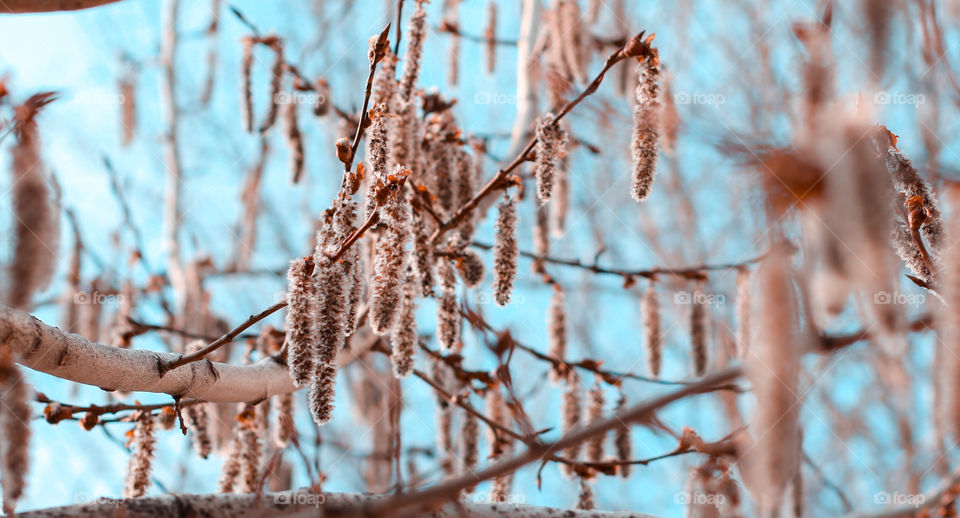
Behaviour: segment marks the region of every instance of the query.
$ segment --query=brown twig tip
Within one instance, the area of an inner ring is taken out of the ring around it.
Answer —
[[[627,58],[633,57],[638,58],[641,62],[645,59],[659,60],[657,49],[650,47],[655,36],[654,32],[644,38],[645,30],[633,36],[623,47],[621,51],[622,55]]]
[[[368,59],[372,68],[374,66],[384,58],[389,50],[389,40],[388,38],[389,32],[392,22],[388,22],[385,28],[377,35],[370,37],[369,44]]]

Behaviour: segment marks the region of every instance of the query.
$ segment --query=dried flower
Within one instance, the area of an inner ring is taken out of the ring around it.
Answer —
[[[252,84],[251,75],[253,60],[253,49],[254,41],[252,37],[248,36],[241,37],[242,50],[241,69],[241,114],[244,128],[246,132],[252,133],[254,124],[253,119],[253,115]]]
[[[605,401],[602,387],[596,383],[587,395],[589,404],[587,414],[588,420],[588,424],[596,423],[602,420]],[[603,459],[605,434],[597,434],[586,444],[586,458],[588,462],[599,462]]]
[[[399,318],[396,325],[392,329],[390,338],[391,348],[391,362],[394,374],[399,378],[407,377],[412,371],[414,366],[414,355],[418,337],[415,315],[416,307],[415,295],[416,285],[413,278],[414,274],[411,267],[406,273],[407,279],[403,286],[403,299]]]
[[[26,481],[26,476],[29,466],[28,457],[31,415],[30,401],[32,398],[31,389],[22,373],[13,362],[9,349],[4,348],[0,350],[0,433],[4,439],[0,447],[0,481],[2,484],[3,510],[6,515],[13,515],[17,502],[23,494]]]
[[[549,201],[553,193],[553,187],[556,165],[558,160],[566,155],[566,145],[567,137],[566,133],[552,113],[546,113],[537,120],[536,129],[536,159],[535,174],[537,182],[537,195],[541,205]]]
[[[411,234],[411,217],[409,204],[400,189],[387,193],[384,206],[380,208],[380,221],[385,228],[377,244],[372,291],[369,304],[371,328],[380,335],[388,333],[396,321],[402,296],[402,274],[409,252],[405,246]],[[409,174],[409,170],[404,171],[399,165],[396,170],[396,175]]]
[[[154,421],[149,412],[138,411],[135,415],[135,426],[132,433],[132,444],[124,490],[124,498],[136,498],[144,495],[151,482],[150,478],[155,450]]]
[[[644,331],[644,342],[648,369],[648,373],[653,377],[659,377],[662,360],[662,340],[659,301],[656,292],[656,282],[652,279],[641,301],[641,314]]]
[[[510,302],[510,295],[516,275],[518,250],[516,235],[517,212],[515,199],[506,194],[504,199],[498,207],[498,215],[495,226],[496,230],[494,252],[494,273],[493,277],[494,299],[497,305],[504,306]]]
[[[650,193],[656,172],[658,154],[659,120],[660,102],[658,98],[660,71],[659,59],[655,56],[642,61],[637,68],[639,81],[636,90],[636,104],[634,108],[634,126],[632,144],[633,172],[632,195],[636,201],[645,201]]]
[[[314,371],[314,354],[319,346],[317,342],[317,285],[311,277],[314,266],[313,258],[308,257],[292,260],[288,274],[289,284],[287,296],[288,310],[285,321],[286,339],[288,350],[288,363],[292,379],[297,386],[303,386],[308,383]]]
[[[440,280],[440,292],[437,307],[437,337],[442,348],[446,350],[456,349],[460,338],[460,328],[461,320],[456,295],[456,279],[453,267],[447,259],[438,257],[437,270]]]
[[[705,306],[702,302],[704,296],[699,282],[695,288],[691,303],[690,329],[691,335],[691,344],[695,375],[702,376],[705,374],[707,366],[707,355],[706,316]]]
[[[617,461],[624,462],[631,460],[632,454],[632,443],[630,431],[630,427],[625,423],[615,429],[614,445],[616,452]],[[626,410],[626,399],[622,394],[613,413],[618,414]],[[624,478],[628,478],[632,467],[628,464],[623,464],[619,466],[619,474]]]
[[[336,366],[331,363],[319,364],[310,389],[309,398],[309,403],[311,414],[315,422],[320,425],[324,424],[332,419],[335,392],[336,370]]]
[[[554,291],[547,310],[547,330],[549,347],[548,352],[549,356],[561,362],[566,361],[566,343],[567,339],[565,297],[562,287],[557,284],[553,284]],[[551,382],[555,384],[559,383],[564,379],[566,371],[563,364],[553,363],[549,375]]]

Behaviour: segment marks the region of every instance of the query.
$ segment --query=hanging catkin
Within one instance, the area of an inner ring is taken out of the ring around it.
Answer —
[[[510,302],[510,295],[516,275],[518,250],[516,235],[517,212],[515,199],[506,194],[504,199],[498,207],[498,215],[495,225],[494,270],[493,280],[494,300],[498,306],[504,306]]]
[[[474,195],[477,163],[475,159],[467,152],[458,148],[455,153],[454,168],[454,173],[457,179],[455,202],[455,208],[465,205]],[[463,240],[468,243],[473,236],[475,220],[474,222],[473,211],[468,216],[464,218],[457,228]]]
[[[432,297],[434,293],[433,291],[434,279],[434,261],[432,249],[429,243],[429,229],[423,211],[414,211],[413,216],[414,248],[414,252],[416,256],[413,264],[418,282],[419,291],[418,293],[420,297]]]
[[[331,420],[332,416],[335,394],[336,366],[332,363],[322,363],[317,366],[317,370],[312,382],[308,398],[311,414],[315,422],[321,425]]]
[[[313,258],[306,257],[291,261],[288,273],[289,285],[287,295],[288,310],[285,322],[288,363],[292,379],[297,386],[305,386],[310,380],[314,372],[314,353],[318,349],[317,338],[317,286],[311,275],[314,268]]]
[[[593,424],[602,420],[605,401],[602,388],[597,382],[587,394],[588,400],[587,424]],[[606,438],[606,434],[597,434],[586,444],[586,460],[589,462],[600,462],[603,460],[604,448],[604,443]]]
[[[299,182],[303,171],[304,163],[304,150],[302,136],[298,125],[296,92],[292,91],[288,94],[288,98],[284,105],[285,134],[287,146],[290,154],[290,166],[292,177],[292,182],[295,184]]]
[[[328,224],[329,228],[318,233],[314,261],[318,266],[316,286],[318,290],[317,300],[319,308],[317,337],[318,345],[318,353],[316,361],[320,363],[330,363],[334,361],[337,353],[344,342],[347,328],[349,287],[347,283],[350,278],[345,262],[339,261],[330,262],[326,254],[332,254],[347,237],[354,227],[356,212],[355,204],[350,200],[337,199],[333,215]]]
[[[274,52],[275,56],[273,65],[271,71],[270,94],[270,99],[267,112],[259,130],[263,134],[270,129],[276,121],[280,106],[282,102],[281,90],[285,68],[285,62],[283,56],[283,41],[275,36],[267,37],[269,41],[269,45]]]
[[[425,0],[416,0],[416,8],[409,22],[406,53],[405,52],[400,82],[399,97],[402,102],[408,103],[412,98],[420,72],[424,41],[426,34],[426,13],[423,6]]]
[[[548,256],[549,250],[549,206],[540,206],[536,208],[535,216],[536,220],[533,229],[533,252],[536,258],[531,264],[531,271],[535,274],[545,274],[544,258]]]
[[[268,412],[268,399],[257,405],[248,407],[244,412],[242,426],[243,430],[240,463],[240,469],[241,475],[239,487],[239,493],[252,493],[260,490],[259,484],[261,468],[263,461],[263,448],[260,438],[265,430],[263,425],[264,419]]]
[[[950,246],[944,250],[942,258],[944,267],[940,274],[940,288],[945,304],[939,306],[936,314],[937,332],[937,344],[939,348],[936,354],[946,360],[942,366],[937,367],[934,361],[935,378],[939,378],[944,394],[944,415],[937,420],[946,423],[947,429],[937,430],[944,436],[951,432],[954,437],[960,437],[960,393],[955,389],[960,378],[960,321],[957,317],[960,306],[960,247]],[[954,244],[960,237],[960,211],[952,210],[946,224],[947,240]],[[957,201],[957,196],[950,201]]]
[[[659,119],[660,103],[658,96],[660,72],[659,57],[653,55],[636,66],[639,80],[636,90],[636,104],[634,108],[634,127],[631,147],[633,160],[632,193],[633,198],[638,201],[645,201],[650,193],[656,172],[658,156]]]
[[[453,267],[447,258],[438,257],[437,270],[440,283],[439,298],[437,304],[437,338],[443,350],[451,350],[456,348],[460,338],[460,327],[461,321],[456,294],[456,279]]]
[[[451,37],[448,58],[448,73],[447,80],[450,86],[457,86],[459,77],[459,66],[461,39],[459,32],[459,4],[460,0],[447,0],[444,11],[446,19],[442,22],[449,31]]]
[[[399,318],[390,335],[391,353],[391,362],[394,375],[400,378],[405,378],[412,372],[414,365],[414,355],[418,337],[415,315],[416,309],[416,284],[412,269],[408,267],[406,275],[407,279],[403,285],[403,299]]]
[[[570,156],[566,155],[560,159],[555,172],[555,181],[553,190],[552,201],[549,212],[549,226],[551,235],[556,238],[561,238],[565,233],[565,227],[566,217],[569,210],[569,179]]]
[[[124,498],[136,498],[144,495],[149,486],[153,459],[155,452],[154,421],[149,412],[138,411],[135,415],[135,425],[132,436],[131,452],[127,472],[124,490]]]
[[[485,406],[486,414],[491,421],[501,426],[509,428],[509,422],[506,412],[506,405],[502,394],[498,386],[492,386],[485,396]],[[493,428],[488,427],[486,436],[490,451],[488,458],[496,458],[511,451],[512,445],[509,434],[495,432]],[[504,502],[509,492],[513,473],[499,476],[494,479],[491,486],[490,500],[495,503]]]
[[[370,302],[370,325],[374,332],[381,335],[387,334],[396,322],[402,297],[402,284],[403,268],[409,255],[405,245],[411,233],[411,221],[410,206],[400,189],[390,190],[383,195],[385,199],[384,206],[379,209],[381,223],[385,228],[377,244]],[[400,176],[410,173],[397,166],[394,175]]]
[[[466,286],[472,288],[477,286],[483,279],[485,272],[485,267],[479,255],[473,249],[464,248],[458,252],[458,256],[455,261],[456,267]]]
[[[562,404],[562,429],[565,434],[578,426],[582,415],[582,403],[583,395],[579,380],[572,372],[567,377],[567,387],[563,395]],[[581,449],[581,444],[577,444],[569,447],[564,451],[564,456],[569,460],[573,461],[577,460]],[[573,467],[565,463],[561,465],[561,471],[566,475],[571,477],[574,473]]]
[[[28,103],[16,110],[27,110],[28,115],[24,117],[18,116],[17,127],[17,142],[12,148],[12,166],[13,178],[11,184],[13,211],[13,256],[9,267],[7,304],[15,308],[22,309],[28,307],[34,295],[47,286],[54,271],[59,238],[57,216],[46,181],[46,168],[41,158],[39,137],[35,120],[36,108]]]
[[[479,433],[479,425],[478,420],[472,413],[465,413],[463,419],[460,436],[460,444],[461,474],[472,473],[476,466],[479,455],[478,445]],[[471,488],[464,491],[468,493],[473,489]]]
[[[535,174],[537,182],[537,195],[541,205],[549,201],[553,193],[554,179],[558,160],[566,154],[566,133],[552,113],[546,113],[536,120],[536,144],[535,149],[536,157]]]
[[[626,462],[632,460],[632,443],[629,424],[623,423],[615,429],[614,444],[616,452],[616,460],[620,462]],[[622,464],[618,466],[619,475],[624,478],[628,478],[632,467],[628,464]],[[626,398],[622,394],[613,413],[618,414],[626,410]]]
[[[31,390],[23,375],[14,362],[9,349],[5,347],[0,350],[0,434],[4,438],[0,448],[0,484],[2,484],[3,510],[5,514],[12,515],[17,502],[23,494],[25,486],[26,476],[29,467],[28,456],[31,415],[30,402],[32,398]]]
[[[593,490],[588,480],[584,478],[580,478],[579,483],[579,489],[578,502],[576,508],[580,510],[593,510],[595,507],[595,502]]]
[[[195,450],[200,457],[206,459],[212,451],[212,443],[208,427],[209,417],[209,408],[207,403],[200,403],[186,407],[184,418],[186,420]]]
[[[486,70],[487,74],[493,74],[496,66],[496,38],[497,16],[497,5],[494,0],[490,0],[488,4],[487,15],[487,23],[484,35],[486,60]]]
[[[137,67],[132,63],[126,62],[122,65],[125,70],[118,82],[119,98],[121,105],[121,144],[125,147],[129,145],[134,139],[137,121],[136,114],[136,83],[138,75]]]
[[[565,297],[562,287],[557,284],[553,284],[554,291],[547,310],[548,355],[562,363],[566,360],[566,343],[567,339]],[[566,370],[564,364],[552,363],[549,378],[552,383],[557,384],[564,380]]]
[[[698,282],[692,295],[690,320],[691,350],[695,375],[702,376],[705,374],[707,366],[707,355],[706,314],[705,305],[703,304],[704,296],[701,284]]]
[[[936,198],[908,158],[903,153],[891,148],[886,153],[886,164],[888,169],[893,177],[896,189],[904,194],[907,199],[918,195],[922,201],[923,208],[926,214],[926,219],[921,231],[934,251],[939,251],[943,244],[943,234],[941,213]]]
[[[251,76],[253,60],[253,49],[254,41],[251,36],[245,36],[241,38],[242,53],[241,66],[241,114],[244,130],[252,134],[254,125],[253,116],[252,83]]]
[[[750,271],[747,267],[738,268],[736,279],[736,315],[738,324],[736,339],[736,349],[738,358],[744,358],[749,350],[750,344]]]
[[[641,302],[641,314],[644,331],[644,343],[646,355],[648,373],[653,377],[659,377],[662,359],[662,339],[660,315],[659,300],[656,293],[656,282],[652,278]]]

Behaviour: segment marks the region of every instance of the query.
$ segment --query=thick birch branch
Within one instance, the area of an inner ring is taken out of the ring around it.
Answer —
[[[105,390],[134,391],[162,393],[217,402],[254,402],[271,395],[287,393],[295,390],[286,365],[272,358],[247,366],[230,365],[206,361],[194,363],[171,371],[161,378],[158,369],[159,362],[177,358],[175,354],[117,348],[91,342],[78,335],[70,334],[44,323],[24,312],[0,305],[0,346],[10,346],[21,364],[32,369],[75,382],[99,387]]]
[[[118,2],[120,0],[5,0],[0,3],[0,13],[33,13],[80,10]]]

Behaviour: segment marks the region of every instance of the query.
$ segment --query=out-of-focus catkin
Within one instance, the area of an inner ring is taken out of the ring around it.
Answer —
[[[736,315],[737,321],[736,350],[738,358],[744,358],[749,350],[750,344],[750,313],[751,309],[750,290],[750,285],[751,277],[750,270],[746,267],[738,268],[736,279]]]
[[[290,165],[292,180],[294,184],[298,183],[302,175],[304,164],[304,149],[302,137],[298,124],[296,92],[291,90],[284,105],[285,134],[287,146],[290,154]]]
[[[317,340],[317,286],[311,276],[314,266],[313,258],[306,257],[291,261],[288,273],[289,285],[287,295],[288,310],[285,322],[288,363],[292,379],[297,386],[305,386],[310,380],[314,372],[314,354],[318,347]]]
[[[662,360],[662,337],[659,301],[656,291],[656,282],[652,278],[641,300],[641,314],[648,373],[653,377],[658,377],[660,373]]]
[[[125,498],[136,498],[144,495],[151,482],[150,478],[155,451],[154,420],[149,412],[138,411],[135,415],[135,425],[132,436],[131,451],[123,494]]]
[[[566,349],[567,335],[565,297],[563,289],[557,284],[553,284],[553,294],[548,306],[547,313],[548,354],[553,358],[561,362],[566,361]],[[552,383],[557,384],[564,380],[566,370],[562,364],[553,363],[548,376]]]
[[[253,51],[254,41],[251,36],[245,36],[241,38],[242,53],[241,66],[241,114],[243,127],[246,132],[252,133],[254,125],[253,116],[252,81],[251,77],[253,60]]]
[[[424,42],[427,33],[426,18],[426,12],[423,5],[426,0],[416,0],[416,8],[409,22],[406,52],[404,58],[398,94],[402,102],[409,102],[412,98],[420,73]]]
[[[415,316],[416,308],[416,302],[415,295],[416,285],[412,268],[407,268],[407,278],[403,286],[403,299],[399,318],[390,335],[391,353],[391,363],[394,374],[399,378],[405,378],[412,372],[414,365],[414,355],[418,338],[417,328]]]
[[[602,420],[605,402],[602,388],[599,384],[595,384],[587,394],[589,406],[587,414],[588,424],[596,423]],[[588,462],[599,462],[603,460],[604,446],[606,434],[597,434],[586,444],[586,458]]]
[[[29,465],[28,454],[30,436],[31,408],[32,391],[20,370],[15,364],[8,348],[2,348],[0,352],[0,434],[4,438],[0,448],[0,484],[2,484],[3,510],[5,514],[12,515],[17,502],[23,494]]]
[[[285,63],[283,55],[283,41],[275,37],[268,37],[270,41],[269,45],[274,52],[275,57],[271,71],[270,96],[267,112],[259,129],[260,133],[264,133],[270,129],[276,121],[282,101],[280,94],[285,70]]]
[[[285,447],[292,441],[296,434],[294,418],[294,400],[292,392],[276,397],[276,419],[274,425],[274,443],[281,448]]]
[[[639,81],[636,90],[636,104],[634,108],[634,126],[631,146],[633,162],[632,187],[631,194],[636,201],[645,201],[650,193],[656,172],[658,156],[659,121],[660,102],[658,98],[660,71],[659,58],[655,55],[640,63],[637,67]]]
[[[487,15],[487,24],[484,32],[486,64],[486,70],[487,74],[493,74],[496,66],[496,38],[497,16],[497,5],[494,0],[490,0],[488,4]]]
[[[377,244],[376,255],[374,263],[374,275],[370,300],[370,324],[375,333],[382,335],[388,333],[396,322],[402,297],[403,268],[409,254],[406,245],[411,233],[411,217],[409,204],[401,192],[395,191],[387,194],[384,206],[380,208],[380,221],[385,228]],[[396,170],[403,171],[399,165]]]
[[[567,377],[567,387],[562,397],[562,428],[565,434],[579,425],[582,415],[582,404],[583,394],[579,379],[571,372]],[[570,460],[577,460],[581,449],[581,443],[567,448],[564,452],[564,456]],[[568,476],[572,476],[574,472],[573,468],[568,464],[561,464],[561,471]]]
[[[537,120],[536,129],[536,144],[535,148],[536,156],[535,174],[537,182],[537,195],[541,205],[549,201],[553,193],[554,179],[558,160],[566,154],[566,133],[552,113],[546,113]]]
[[[471,473],[476,467],[479,455],[478,443],[479,437],[479,425],[478,420],[473,414],[467,413],[464,416],[461,431],[460,440],[461,473]]]
[[[498,207],[498,215],[495,225],[494,270],[493,280],[494,300],[498,306],[504,306],[510,302],[510,297],[517,269],[518,245],[516,235],[517,213],[516,200],[508,194]]]
[[[443,350],[451,350],[456,348],[460,338],[460,329],[461,321],[456,294],[456,279],[453,267],[448,259],[443,257],[438,258],[437,271],[440,281],[439,298],[437,304],[437,338]]]
[[[579,492],[578,496],[577,509],[582,510],[593,510],[595,507],[595,500],[594,493],[589,481],[584,478],[580,478],[579,483]]]
[[[702,376],[706,373],[708,359],[707,344],[707,333],[706,310],[704,302],[704,295],[702,286],[699,281],[694,290],[690,301],[691,307],[690,319],[691,351],[695,375]]]
[[[632,460],[632,442],[629,424],[623,423],[615,429],[614,441],[614,445],[616,452],[616,459],[620,462],[624,462]],[[626,410],[626,398],[622,394],[614,411],[615,415]],[[628,464],[623,464],[618,467],[619,474],[624,478],[628,478],[632,467]]]

